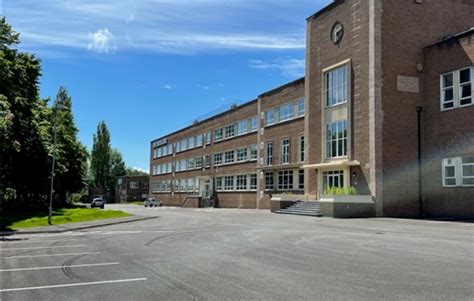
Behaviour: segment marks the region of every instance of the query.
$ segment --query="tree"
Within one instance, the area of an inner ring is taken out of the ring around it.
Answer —
[[[40,60],[34,55],[17,51],[16,46],[20,42],[18,33],[14,32],[3,16],[0,20],[0,103],[2,120],[0,123],[2,139],[6,139],[0,143],[1,151],[0,170],[1,174],[0,189],[0,198],[5,199],[7,194],[14,194],[19,207],[22,203],[30,205],[42,205],[46,200],[49,179],[48,174],[50,165],[49,140],[48,129],[50,125],[49,120],[44,118],[48,115],[48,109],[45,101],[40,100],[38,82],[41,75]]]
[[[127,167],[126,170],[126,175],[131,176],[145,176],[150,175],[146,172],[141,170],[139,170],[135,168]]]
[[[51,116],[52,118],[51,123],[57,122],[57,151],[55,185],[55,190],[59,197],[59,200],[63,203],[65,202],[67,195],[80,192],[85,187],[86,183],[87,164],[88,154],[86,148],[77,138],[78,130],[75,125],[72,110],[72,100],[67,91],[64,87],[60,87],[55,102],[63,105],[66,109],[58,111],[55,104],[53,107]],[[51,135],[53,135],[54,128],[51,128]]]
[[[110,142],[110,134],[108,129],[104,121],[100,121],[98,125],[96,134],[94,134],[93,139],[93,146],[91,154],[91,161],[90,166],[91,170],[91,174],[93,178],[93,183],[96,188],[106,189],[108,186],[108,182],[110,178],[110,170],[111,154],[112,152]]]
[[[125,164],[123,160],[122,155],[118,150],[114,149],[112,149],[110,159],[110,171],[108,183],[108,188],[113,196],[115,195],[115,191],[116,179],[117,177],[126,175],[126,171]]]

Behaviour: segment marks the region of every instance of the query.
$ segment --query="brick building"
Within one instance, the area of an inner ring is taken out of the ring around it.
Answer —
[[[336,211],[338,204],[347,210],[362,208],[371,215],[411,217],[420,215],[435,216],[474,217],[474,111],[473,101],[474,55],[474,2],[465,0],[408,0],[404,1],[382,0],[336,0],[307,19],[306,77],[260,95],[257,99],[154,141],[151,145],[151,193],[170,205],[182,205],[189,194],[215,198],[220,207],[245,208],[270,208],[272,195],[290,192],[301,200],[317,200]],[[353,187],[358,194],[351,198],[325,198],[329,187]]]
[[[149,176],[122,176],[117,178],[117,182],[116,186],[115,199],[116,203],[123,203],[131,201],[142,201],[148,197],[149,189]]]

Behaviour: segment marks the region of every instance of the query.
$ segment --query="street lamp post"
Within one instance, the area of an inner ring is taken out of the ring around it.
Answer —
[[[55,161],[56,157],[57,137],[57,115],[58,113],[56,111],[54,119],[54,129],[53,150],[53,156],[52,161],[51,176],[50,197],[49,201],[48,220],[48,225],[52,225],[52,208],[54,189]],[[60,111],[67,109],[67,107],[57,102],[56,107],[57,111]]]

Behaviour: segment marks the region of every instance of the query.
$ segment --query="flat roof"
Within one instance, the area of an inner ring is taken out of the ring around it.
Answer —
[[[429,48],[435,46],[440,45],[444,43],[447,43],[453,40],[458,40],[464,37],[466,37],[474,34],[474,27],[472,27],[468,29],[458,33],[452,35],[448,35],[443,38],[439,41],[431,45],[425,47],[425,48]]]
[[[309,21],[314,19],[328,11],[340,4],[344,2],[346,0],[333,0],[331,3],[324,7],[323,8],[307,18],[306,20]]]
[[[256,103],[258,100],[258,98],[252,100],[220,113],[185,127],[163,136],[159,138],[152,140],[151,143],[152,144],[157,141],[161,140],[170,136],[175,135],[182,132],[192,128],[220,117],[238,110],[249,105]],[[261,94],[259,97],[267,96],[278,92],[286,88],[304,81],[305,77],[301,77],[301,78],[285,84]]]
[[[302,77],[298,79],[283,85],[276,88],[268,91],[260,95],[259,97],[265,97],[280,92],[285,89],[292,86],[299,84],[304,83],[305,79],[305,77]]]

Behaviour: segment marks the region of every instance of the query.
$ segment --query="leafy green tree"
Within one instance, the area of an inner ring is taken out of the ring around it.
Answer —
[[[5,136],[5,140],[0,143],[1,151],[0,170],[1,174],[0,189],[0,198],[6,199],[8,194],[14,194],[18,207],[21,203],[31,205],[40,205],[46,201],[49,180],[48,173],[51,160],[50,160],[48,143],[49,139],[48,129],[50,125],[48,120],[43,118],[48,115],[48,109],[45,101],[40,100],[38,82],[41,75],[40,60],[34,55],[17,51],[16,47],[20,42],[18,33],[14,32],[3,16],[0,20],[0,104],[2,121],[0,121],[2,140]]]
[[[87,165],[88,153],[84,145],[77,138],[78,130],[75,125],[72,110],[72,100],[64,86],[59,88],[55,103],[60,104],[65,108],[62,110],[57,110],[54,104],[51,116],[52,118],[51,123],[57,122],[57,151],[55,185],[55,190],[61,202],[64,203],[68,195],[80,192],[86,186]],[[51,129],[51,135],[54,135],[54,126]]]
[[[134,168],[128,167],[126,169],[126,175],[131,176],[145,176],[149,175],[148,173]]]
[[[110,169],[111,155],[112,151],[110,143],[110,133],[104,121],[102,121],[98,124],[96,133],[93,137],[93,145],[91,155],[91,160],[90,164],[91,174],[93,178],[93,184],[95,188],[107,189],[108,183],[110,179],[110,175],[111,167]]]
[[[112,196],[115,195],[115,191],[116,179],[117,177],[126,175],[126,170],[122,155],[118,150],[114,149],[111,150],[110,165],[110,174],[108,182],[108,188],[111,192]]]

